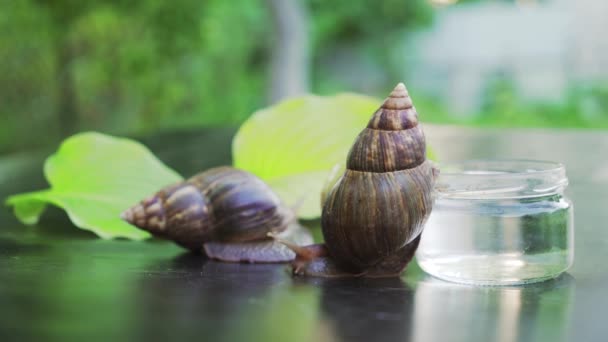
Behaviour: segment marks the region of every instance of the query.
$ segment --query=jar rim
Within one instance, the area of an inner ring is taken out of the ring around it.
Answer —
[[[564,165],[558,162],[520,159],[484,159],[455,162],[439,163],[440,171],[435,190],[438,197],[449,198],[478,199],[508,199],[527,198],[545,196],[562,192],[568,184]]]

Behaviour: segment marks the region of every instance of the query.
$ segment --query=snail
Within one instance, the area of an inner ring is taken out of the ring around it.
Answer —
[[[196,175],[180,183],[166,187],[122,213],[121,217],[129,223],[158,237],[172,240],[182,246],[195,252],[204,252],[209,258],[232,262],[285,262],[293,260],[296,255],[290,249],[267,235],[270,234],[295,244],[312,244],[312,238],[308,230],[298,224],[294,210],[284,205],[267,184],[252,174],[245,171],[229,167],[217,167]]]
[[[424,224],[431,211],[433,202],[432,191],[438,171],[426,157],[426,147],[424,134],[418,122],[418,115],[403,83],[399,83],[373,115],[366,128],[359,134],[349,152],[345,171],[325,195],[322,211],[321,225],[325,243],[299,246],[277,237],[275,238],[291,248],[298,255],[292,264],[293,275],[327,277],[361,276],[374,277],[387,277],[399,275],[410,261],[416,251]]]

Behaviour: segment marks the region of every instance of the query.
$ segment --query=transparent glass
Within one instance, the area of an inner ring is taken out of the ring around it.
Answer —
[[[442,165],[436,189],[436,200],[433,210],[425,227],[417,254],[417,260],[423,270],[435,277],[454,282],[484,285],[516,285],[546,280],[556,277],[572,265],[574,254],[573,210],[571,203],[563,194],[568,183],[564,166],[558,163],[538,161],[514,160],[487,161],[471,161]]]

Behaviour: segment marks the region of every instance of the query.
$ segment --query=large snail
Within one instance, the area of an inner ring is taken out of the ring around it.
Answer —
[[[298,224],[294,211],[284,205],[268,185],[250,173],[229,167],[218,167],[199,174],[185,181],[165,188],[122,213],[122,218],[128,222],[159,237],[169,239],[195,252],[201,251],[211,258],[234,262],[286,262],[294,259],[295,255],[291,250],[268,236],[268,233],[296,244],[312,244],[312,238],[308,231]]]
[[[432,208],[432,191],[438,170],[426,158],[425,136],[418,122],[418,116],[404,84],[399,83],[372,117],[367,126],[358,136],[348,155],[346,170],[328,192],[323,206],[321,223],[325,243],[302,247],[282,241],[296,252],[297,256],[293,264],[293,274],[298,275],[328,277],[353,276],[386,277],[400,274],[413,256],[418,246],[423,226]]]

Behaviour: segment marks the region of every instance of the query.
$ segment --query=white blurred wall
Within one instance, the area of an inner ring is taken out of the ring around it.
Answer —
[[[527,100],[543,100],[555,102],[563,99],[570,83],[582,83],[608,79],[608,0],[554,0],[540,4],[531,0],[520,0],[511,3],[503,2],[484,2],[446,7],[438,9],[434,25],[429,29],[417,34],[405,44],[403,55],[410,68],[407,73],[408,83],[415,84],[417,89],[442,97],[455,115],[466,116],[478,111],[486,86],[496,75],[504,75],[512,82],[519,96]]]

